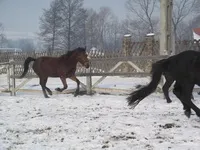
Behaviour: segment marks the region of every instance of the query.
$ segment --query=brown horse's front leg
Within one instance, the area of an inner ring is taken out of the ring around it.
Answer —
[[[80,81],[75,77],[77,76],[73,76],[69,78],[77,83],[77,88],[74,94],[75,98],[79,93],[79,89]]]
[[[66,89],[67,89],[68,85],[67,87],[66,77],[60,77],[61,80],[63,84],[63,88],[57,88],[54,90],[61,92]]]

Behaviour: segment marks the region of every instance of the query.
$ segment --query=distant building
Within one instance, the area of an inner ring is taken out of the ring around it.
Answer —
[[[194,28],[193,31],[193,36],[194,40],[200,40],[200,28]]]
[[[92,47],[89,52],[88,55],[91,57],[102,56],[106,55],[101,51],[96,48],[97,47]]]
[[[0,48],[0,52],[3,53],[9,52],[13,52],[18,53],[16,52],[21,52],[23,51],[19,48]]]

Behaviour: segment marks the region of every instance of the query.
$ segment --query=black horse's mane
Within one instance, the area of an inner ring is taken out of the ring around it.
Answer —
[[[61,57],[69,57],[75,52],[85,52],[87,50],[84,48],[79,47],[75,49],[67,52],[67,53],[60,56]]]

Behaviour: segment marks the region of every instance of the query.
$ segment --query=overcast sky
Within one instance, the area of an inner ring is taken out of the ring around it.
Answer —
[[[41,9],[45,8],[49,8],[50,2],[53,0],[0,0],[1,1],[0,6],[0,22],[3,23],[5,29],[5,33],[9,34],[16,35],[19,33],[17,32],[23,33],[26,37],[26,35],[29,36],[32,32],[34,33],[38,32],[39,28],[39,18],[42,14],[43,10]],[[126,14],[125,5],[126,0],[84,0],[84,6],[87,8],[92,8],[97,10],[102,6],[107,6],[111,8],[116,16],[120,19],[121,18],[125,18]]]

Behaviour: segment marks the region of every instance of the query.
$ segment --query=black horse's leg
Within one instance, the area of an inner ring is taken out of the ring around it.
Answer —
[[[181,91],[181,96],[183,103],[184,103],[190,108],[191,108],[196,112],[197,116],[199,116],[200,118],[200,109],[191,101],[191,97],[194,86],[194,85],[193,83],[189,83],[186,79],[185,82],[181,84],[182,92]],[[187,116],[187,112],[189,114],[188,117],[190,116],[191,112],[188,112],[186,108],[185,113]]]
[[[47,79],[45,78],[41,78],[40,76],[40,84],[42,88],[43,93],[45,98],[49,98],[49,96],[47,94],[45,88],[46,90],[46,83]]]
[[[77,76],[73,76],[69,78],[77,83],[77,88],[74,94],[75,98],[79,93],[79,89],[80,81],[75,77]]]
[[[183,95],[184,95],[183,99],[184,97],[184,102],[191,108],[193,109],[198,117],[200,117],[200,109],[191,101],[191,97],[194,86],[194,84],[186,84],[186,82],[183,86],[184,90]]]
[[[173,92],[176,96],[181,102],[183,104],[183,108],[185,111],[186,116],[189,117],[191,113],[191,109],[190,108],[188,105],[183,102],[185,101],[182,101],[182,91],[183,93],[182,89],[183,90],[181,86],[182,85],[180,85],[176,82],[174,86]]]
[[[170,75],[166,74],[164,74],[166,81],[163,87],[162,88],[164,95],[167,101],[167,103],[171,103],[172,102],[170,98],[169,97],[169,89],[172,84],[174,81],[174,80]]]
[[[194,100],[194,97],[192,93],[191,95],[191,99]]]
[[[46,78],[45,83],[45,88],[49,94],[50,95],[52,95],[52,91],[47,87],[46,88],[47,79],[49,78]]]
[[[61,80],[63,85],[63,88],[57,88],[54,90],[61,92],[66,89],[67,89],[68,86],[66,81],[66,77],[60,77]]]

